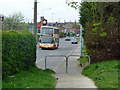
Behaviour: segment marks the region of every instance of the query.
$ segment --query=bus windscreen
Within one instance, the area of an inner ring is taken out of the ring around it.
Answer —
[[[53,43],[53,38],[41,38],[40,41],[40,43]]]
[[[41,33],[48,34],[53,34],[53,28],[43,27],[42,26]]]

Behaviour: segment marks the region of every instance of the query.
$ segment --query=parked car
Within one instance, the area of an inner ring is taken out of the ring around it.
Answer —
[[[70,37],[66,37],[65,40],[66,41],[70,41]]]
[[[77,44],[78,43],[76,38],[75,38],[71,40],[71,44]]]

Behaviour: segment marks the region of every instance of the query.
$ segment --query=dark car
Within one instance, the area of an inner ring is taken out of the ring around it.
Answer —
[[[70,41],[70,37],[66,37],[65,40],[66,41]]]
[[[77,44],[78,43],[76,38],[75,38],[71,40],[71,44]]]

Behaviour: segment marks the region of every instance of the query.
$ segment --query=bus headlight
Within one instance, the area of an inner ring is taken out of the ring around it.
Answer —
[[[50,44],[50,48],[51,47],[55,44]]]
[[[39,45],[41,46],[45,46],[44,45],[40,43]]]

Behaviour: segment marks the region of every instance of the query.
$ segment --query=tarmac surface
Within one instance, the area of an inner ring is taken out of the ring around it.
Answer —
[[[78,57],[69,57],[68,62],[68,73],[66,73],[66,61],[61,62],[54,70],[56,71],[56,74],[52,75],[56,78],[57,78],[57,81],[56,88],[94,88],[92,89],[97,90],[97,88],[94,83],[94,81],[85,76],[84,77],[81,73],[83,69],[84,68],[79,66],[79,61],[78,63],[77,58],[80,58]],[[79,44],[74,51],[71,53],[74,55],[79,55],[80,49]]]

